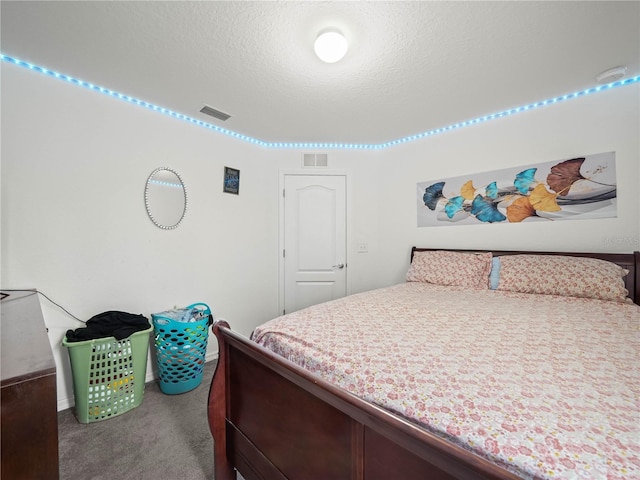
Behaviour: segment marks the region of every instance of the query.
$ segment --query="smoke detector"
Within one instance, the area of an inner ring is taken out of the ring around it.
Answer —
[[[605,71],[601,73],[596,77],[596,81],[600,84],[607,84],[618,80],[623,77],[626,73],[627,67],[625,66],[618,66],[620,67],[615,67]]]

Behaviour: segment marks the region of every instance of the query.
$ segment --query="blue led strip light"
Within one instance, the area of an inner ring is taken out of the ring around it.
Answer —
[[[391,141],[379,144],[329,143],[299,143],[267,142],[220,127],[126,95],[35,65],[0,53],[2,61],[14,64],[67,82],[82,87],[99,92],[112,97],[168,115],[172,117],[192,123],[241,140],[267,148],[288,149],[345,149],[378,150],[413,141],[438,134],[488,121],[497,119],[575,98],[581,97],[609,89],[634,84],[640,82],[640,75],[564,95],[523,106],[484,116]]]
[[[149,182],[151,184],[155,184],[163,186],[174,187],[182,189],[185,187],[181,184],[179,184],[168,182],[151,179]]]
[[[8,62],[35,71],[67,82],[75,85],[99,92],[112,97],[168,115],[215,131],[230,136],[252,143],[263,146],[267,146],[266,142],[229,130],[220,127],[173,111],[135,98],[130,97],[109,89],[84,81],[20,60],[1,54],[2,61]]]
[[[512,115],[537,108],[571,99],[581,97],[605,90],[627,85],[634,84],[640,82],[640,75],[624,80],[620,80],[610,83],[564,95],[523,106],[473,119],[414,135],[392,141],[379,145],[380,149],[420,139],[426,137],[468,126]]]

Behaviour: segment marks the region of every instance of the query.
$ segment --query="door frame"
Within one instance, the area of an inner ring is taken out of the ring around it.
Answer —
[[[345,180],[346,226],[345,264],[347,265],[345,275],[346,295],[351,295],[351,287],[350,260],[352,256],[352,226],[351,222],[352,200],[351,173],[349,170],[337,169],[321,169],[317,168],[313,169],[282,169],[279,171],[278,194],[278,221],[279,225],[278,234],[278,316],[284,311],[285,300],[285,268],[283,254],[285,237],[284,212],[284,198],[283,194],[286,176],[344,176]]]

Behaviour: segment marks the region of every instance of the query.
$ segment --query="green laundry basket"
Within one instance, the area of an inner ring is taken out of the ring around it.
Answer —
[[[144,393],[149,337],[153,327],[137,332],[121,340],[109,337],[77,342],[68,342],[66,336],[61,344],[68,349],[72,370],[76,417],[80,423],[89,423],[108,419],[126,412],[138,406],[142,403]]]
[[[210,308],[205,303],[195,303],[185,308],[167,311],[151,315],[155,334],[155,343],[160,381],[159,385],[162,392],[166,394],[178,394],[187,392],[199,386],[203,377],[208,338],[208,331],[213,319]]]

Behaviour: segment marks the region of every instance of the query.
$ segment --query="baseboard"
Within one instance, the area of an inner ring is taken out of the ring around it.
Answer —
[[[57,412],[71,408],[75,405],[75,401],[73,397],[62,398],[58,398],[57,403]],[[145,383],[150,383],[158,380],[157,370],[148,366],[145,378]],[[205,355],[205,362],[215,361],[218,357],[218,352],[213,352]]]

